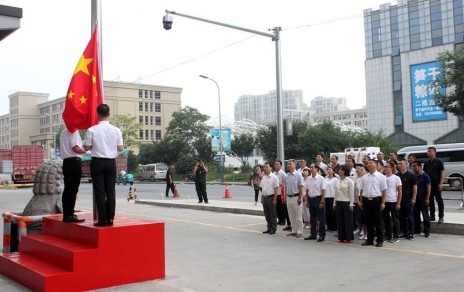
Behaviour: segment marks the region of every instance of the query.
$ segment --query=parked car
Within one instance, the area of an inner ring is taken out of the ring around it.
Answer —
[[[139,179],[142,183],[143,180],[149,180],[153,182],[153,181],[158,180],[163,180],[166,178],[166,174],[168,169],[166,164],[162,163],[154,163],[156,164],[152,164],[142,165],[140,169],[139,175]]]
[[[187,182],[190,180],[195,181],[196,177],[196,174],[194,172],[190,172],[184,176],[184,181]]]
[[[239,167],[234,167],[232,172],[235,174],[241,173],[241,171]]]

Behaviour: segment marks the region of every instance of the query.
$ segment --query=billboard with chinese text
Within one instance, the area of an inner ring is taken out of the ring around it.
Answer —
[[[439,66],[441,62],[431,62],[410,66],[411,79],[412,105],[412,113],[413,121],[416,122],[441,119],[446,119],[446,114],[441,108],[437,106],[433,97],[435,94],[437,89],[433,87],[433,81],[441,74]],[[444,94],[445,90],[443,89],[439,89],[440,93]]]
[[[231,151],[231,132],[230,128],[222,128],[221,133],[222,131],[223,152],[227,152]],[[211,135],[212,151],[215,152],[219,152],[220,148],[219,129],[211,129]]]

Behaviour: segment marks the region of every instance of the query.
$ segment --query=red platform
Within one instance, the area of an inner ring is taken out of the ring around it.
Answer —
[[[62,223],[62,215],[55,215],[44,217],[42,233],[22,236],[19,248],[20,252],[6,253],[0,253],[0,273],[12,279],[34,291],[83,291],[133,283],[157,279],[165,277],[165,254],[164,223],[116,216],[113,227],[93,227],[92,214],[84,214],[86,221],[82,223]]]

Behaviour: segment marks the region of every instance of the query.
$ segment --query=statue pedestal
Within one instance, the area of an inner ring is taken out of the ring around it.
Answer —
[[[82,223],[63,223],[61,214],[44,217],[42,233],[23,235],[20,243],[19,252],[7,253],[0,253],[0,273],[12,279],[34,291],[84,291],[157,279],[165,277],[165,254],[164,223],[116,216],[113,227],[94,227],[91,213],[82,216],[87,220]]]

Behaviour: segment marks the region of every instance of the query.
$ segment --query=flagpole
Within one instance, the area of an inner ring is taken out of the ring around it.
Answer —
[[[103,85],[103,81],[102,76],[103,76],[102,69],[102,51],[101,34],[102,28],[101,30],[102,25],[101,18],[101,0],[91,0],[91,35],[92,35],[96,26],[98,30],[97,33],[98,58],[99,66],[99,72],[100,76],[99,76],[101,84],[101,90],[100,94],[102,99],[102,103],[104,103]],[[93,204],[93,217],[94,221],[98,221],[98,212],[96,206],[96,196],[95,191],[92,184]]]

